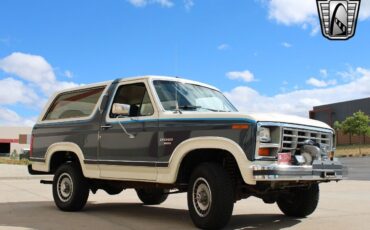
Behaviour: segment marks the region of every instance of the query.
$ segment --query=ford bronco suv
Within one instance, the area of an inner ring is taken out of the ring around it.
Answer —
[[[217,88],[201,83],[178,78],[151,76],[144,77],[128,78],[84,86],[59,92],[50,99],[34,127],[32,133],[30,174],[53,174],[52,187],[54,200],[57,207],[64,211],[79,211],[86,205],[90,191],[94,193],[99,189],[105,190],[108,194],[118,194],[125,189],[133,188],[142,202],[147,205],[157,205],[165,201],[170,193],[187,192],[188,208],[192,220],[197,227],[207,229],[223,228],[228,222],[235,202],[253,196],[260,198],[267,203],[276,203],[285,216],[304,217],[312,213],[319,202],[319,183],[342,180],[345,169],[334,156],[335,145],[334,130],[322,122],[297,117],[272,114],[261,115],[240,113]]]

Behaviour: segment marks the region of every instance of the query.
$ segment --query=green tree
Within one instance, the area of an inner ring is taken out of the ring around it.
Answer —
[[[339,131],[343,130],[342,129],[342,125],[339,121],[335,121],[333,126],[335,131],[336,131],[336,143],[338,143],[338,135]]]
[[[370,120],[369,116],[362,112],[363,111],[359,111],[348,117],[340,124],[340,127],[344,134],[349,134],[350,136],[350,144],[352,144],[352,138],[351,140],[352,135],[359,135],[363,136],[363,141],[365,144],[365,136],[370,136],[370,125],[369,127]]]

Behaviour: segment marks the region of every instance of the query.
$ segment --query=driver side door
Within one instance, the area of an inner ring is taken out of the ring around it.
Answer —
[[[105,116],[101,124],[100,133],[100,139],[98,155],[98,159],[101,177],[108,179],[129,179],[155,181],[157,176],[156,164],[158,151],[158,113],[154,107],[152,97],[145,82],[137,82],[133,83],[125,83],[118,85]],[[129,105],[129,113],[125,116],[118,116],[112,113],[113,103]]]

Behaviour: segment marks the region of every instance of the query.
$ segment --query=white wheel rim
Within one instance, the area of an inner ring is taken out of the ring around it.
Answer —
[[[210,211],[212,203],[212,195],[209,184],[208,183],[205,178],[198,178],[195,182],[193,186],[192,193],[192,199],[193,205],[197,214],[201,217],[204,217],[208,215]]]
[[[57,184],[57,193],[60,200],[64,202],[68,202],[70,200],[73,193],[73,181],[71,177],[68,173],[63,173],[58,177]]]

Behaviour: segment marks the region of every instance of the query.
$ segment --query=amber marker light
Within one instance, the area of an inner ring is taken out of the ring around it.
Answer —
[[[249,127],[249,125],[247,124],[233,124],[232,127],[232,129],[248,129]]]
[[[261,156],[270,156],[270,149],[268,148],[260,148],[258,151],[258,155]]]
[[[334,151],[330,151],[332,152],[329,152],[329,158],[332,162],[334,159]]]

